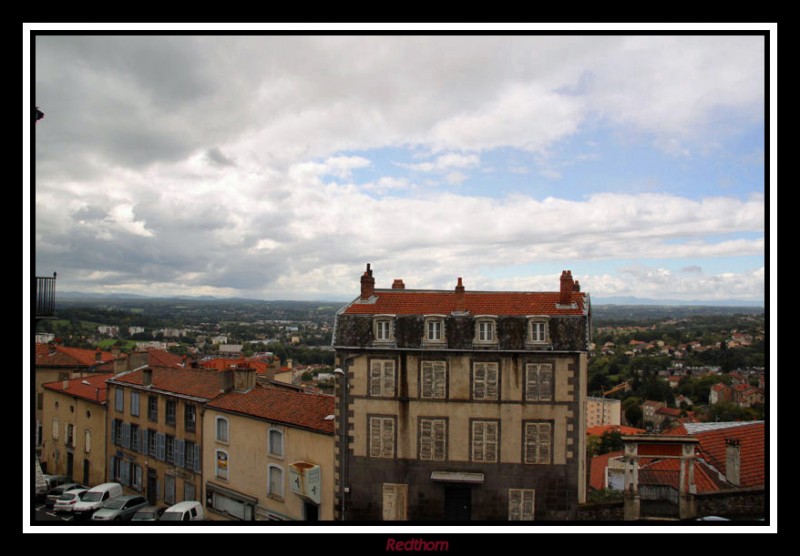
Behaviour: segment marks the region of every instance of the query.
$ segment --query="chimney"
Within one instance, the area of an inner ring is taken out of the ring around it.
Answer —
[[[561,275],[560,282],[560,292],[559,305],[566,306],[570,306],[572,303],[572,295],[574,284],[570,270],[564,270]]]
[[[127,370],[130,370],[129,359],[128,355],[123,354],[122,356],[117,358],[113,361],[114,371],[115,374],[118,374]]]
[[[579,293],[581,291],[579,281],[575,280],[574,283],[573,288],[573,292]]]
[[[392,285],[392,289],[398,289],[402,290],[406,288],[402,279],[395,279]]]
[[[455,299],[454,312],[464,312],[465,308],[464,297],[465,289],[462,282],[462,277],[458,277],[457,284],[455,288]]]
[[[290,369],[294,368],[293,367],[293,360],[291,359],[287,359],[286,364],[286,366]]]
[[[152,386],[152,372],[153,372],[151,368],[146,368],[142,370],[142,382],[143,386],[148,387]]]
[[[360,300],[366,301],[374,295],[374,288],[375,282],[371,268],[369,263],[367,263],[366,269],[365,273],[361,276],[361,291]]]
[[[68,379],[64,379],[62,382],[62,388],[63,390],[67,390],[69,385],[69,381]]]
[[[740,443],[739,439],[725,439],[726,445],[726,479],[732,484],[736,486],[740,486],[740,469],[741,465],[740,456]]]
[[[99,363],[100,362],[102,362],[102,353],[99,347],[97,347],[95,353],[95,361]]]
[[[245,364],[233,368],[233,373],[234,377],[233,384],[233,389],[235,392],[244,393],[248,392],[254,388],[256,381],[256,369]]]

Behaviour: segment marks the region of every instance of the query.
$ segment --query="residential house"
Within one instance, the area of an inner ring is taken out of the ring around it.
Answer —
[[[82,484],[91,485],[99,484],[106,481],[105,439],[107,422],[106,401],[106,381],[113,374],[92,374],[84,378],[67,379],[43,384],[42,421],[44,425],[41,449],[41,464],[44,472],[51,474],[63,474]]]
[[[745,383],[743,384],[738,384],[732,387],[732,401],[742,407],[751,407],[754,405],[764,403],[764,393],[763,389],[757,388]]]
[[[147,366],[118,374],[108,380],[108,453],[109,479],[123,483],[126,492],[144,494],[152,504],[171,505],[184,500],[201,500],[202,486],[203,407],[210,401],[232,387],[231,373],[221,373],[214,369]]]
[[[591,328],[590,300],[568,270],[562,273],[558,292],[467,291],[460,277],[454,290],[406,289],[402,280],[396,279],[390,289],[377,289],[369,264],[361,279],[361,294],[337,313],[333,338],[339,377],[336,384],[337,514],[343,520],[574,520],[579,502],[585,501],[585,426],[587,354]]]
[[[587,421],[586,426],[591,427],[601,425],[620,425],[621,421],[621,400],[611,398],[587,396],[587,400],[586,417]]]
[[[666,407],[666,404],[658,401],[647,400],[641,404],[642,416],[643,424],[649,429],[657,428],[657,422],[659,419],[656,415],[656,411],[661,408]]]
[[[62,346],[54,343],[48,344],[36,344],[35,349],[34,391],[36,396],[35,423],[34,435],[36,448],[41,447],[43,428],[43,418],[42,414],[44,390],[43,384],[47,383],[91,376],[95,373],[102,373],[99,366],[114,359],[115,355],[110,352]]]
[[[715,405],[722,402],[729,402],[733,401],[733,390],[727,385],[723,383],[717,383],[710,388],[709,395],[709,405]]]
[[[204,437],[203,461],[206,509],[208,517],[215,520],[273,521],[292,520],[314,521],[334,519],[334,396],[309,394],[255,383],[254,369],[236,368],[235,388],[206,404],[203,423]]]

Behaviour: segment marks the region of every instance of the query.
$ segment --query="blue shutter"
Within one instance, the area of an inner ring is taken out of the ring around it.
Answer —
[[[184,440],[180,439],[176,439],[175,446],[175,466],[185,467],[184,461],[185,445]]]
[[[109,459],[109,463],[107,479],[109,482],[114,480],[114,474],[113,474],[115,458],[116,457],[112,456]]]
[[[193,466],[193,470],[196,472],[200,472],[200,454],[199,445],[195,445],[194,454]]]
[[[121,431],[122,441],[121,443],[124,448],[130,448],[131,443],[130,424],[128,423],[122,423]]]
[[[139,393],[132,390],[131,395],[131,415],[138,416],[139,414]]]
[[[135,451],[142,453],[142,446],[141,442],[142,432],[140,428],[132,429],[131,447],[136,446]]]
[[[122,461],[120,464],[120,480],[121,484],[126,485],[126,486],[130,484],[130,463],[126,461]]]
[[[149,429],[141,429],[141,437],[142,441],[141,446],[141,453],[148,456],[149,436]]]
[[[165,460],[165,433],[156,432],[156,458],[161,461]]]

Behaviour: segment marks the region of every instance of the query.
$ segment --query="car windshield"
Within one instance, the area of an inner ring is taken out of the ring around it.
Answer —
[[[104,506],[104,508],[109,509],[121,509],[124,507],[125,501],[124,499],[116,498],[107,502]]]
[[[65,493],[58,497],[58,500],[67,500],[65,501],[71,500],[77,495],[73,493]]]
[[[180,512],[165,512],[161,517],[160,521],[178,521],[182,520],[183,514]]]
[[[89,492],[84,496],[83,501],[92,502],[98,501],[102,500],[103,492],[99,491],[92,491],[94,492]]]

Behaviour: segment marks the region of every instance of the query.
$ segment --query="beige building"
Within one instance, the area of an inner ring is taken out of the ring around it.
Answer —
[[[376,289],[369,264],[361,280],[361,295],[337,313],[333,343],[337,353],[336,421],[338,518],[346,520],[574,520],[578,503],[586,500],[585,433],[586,375],[591,313],[589,299],[568,271],[562,272],[560,292],[467,292],[460,279],[454,290],[406,290],[402,280],[395,280],[391,289]]]
[[[309,394],[275,385],[256,385],[242,376],[241,384],[245,386],[217,398],[206,405],[203,429],[204,444],[203,457],[206,508],[208,517],[215,520],[267,521],[298,520],[313,521],[334,519],[334,461],[333,420],[334,400],[332,396]]]
[[[621,400],[610,398],[587,397],[587,407],[586,411],[587,427],[610,425],[621,425]]]
[[[203,415],[205,404],[234,386],[232,371],[187,367],[162,367],[151,365],[146,367],[121,373],[108,380],[108,455],[109,479],[123,484],[126,492],[144,494],[153,505],[171,505],[181,501],[202,499],[202,475]]]
[[[45,473],[67,475],[77,482],[90,486],[105,482],[107,469],[105,454],[105,444],[107,420],[106,413],[106,381],[113,374],[95,374],[85,377],[43,384],[42,413],[43,430],[41,452],[41,465]]]

